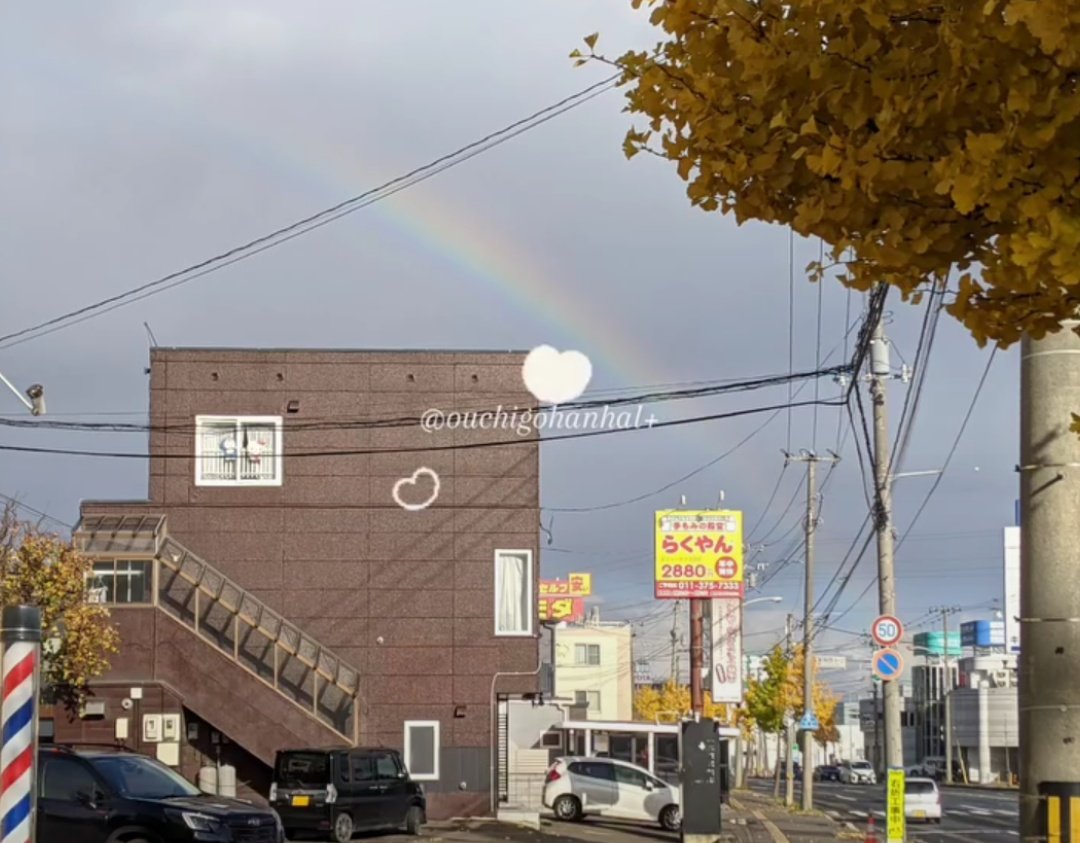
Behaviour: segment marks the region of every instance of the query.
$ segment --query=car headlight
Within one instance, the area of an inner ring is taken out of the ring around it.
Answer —
[[[222,826],[221,821],[215,817],[205,814],[189,811],[178,811],[169,813],[182,820],[188,828],[197,831],[205,831],[210,832],[219,830]]]

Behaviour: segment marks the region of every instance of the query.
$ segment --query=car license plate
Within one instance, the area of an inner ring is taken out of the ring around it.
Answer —
[[[918,819],[922,819],[926,818],[926,812],[923,810],[915,810],[914,813],[914,817]]]
[[[295,807],[305,807],[310,805],[310,797],[306,795],[294,795],[291,800],[291,805]]]

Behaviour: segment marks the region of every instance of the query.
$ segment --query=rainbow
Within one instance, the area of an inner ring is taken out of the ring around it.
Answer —
[[[618,327],[611,312],[574,295],[587,281],[545,264],[539,243],[526,243],[472,212],[441,197],[431,185],[415,187],[356,212],[388,227],[416,247],[461,272],[491,292],[505,306],[531,317],[534,328],[518,347],[526,348],[545,343],[563,350],[576,349],[590,357],[594,370],[593,389],[605,374],[615,382],[604,386],[640,386],[668,383],[671,375],[657,367],[646,344]],[[19,56],[24,65],[63,85],[84,110],[130,110],[130,97],[146,98],[139,109],[175,138],[191,138],[194,146],[204,146],[207,136],[268,172],[301,198],[306,194],[314,201],[295,203],[296,218],[396,176],[360,165],[366,158],[357,143],[347,143],[320,136],[302,121],[279,120],[267,125],[240,122],[234,106],[185,108],[177,101],[162,100],[153,86],[162,82],[150,75],[144,91],[121,91],[91,85],[87,75],[72,62],[40,51]],[[484,162],[480,160],[463,164],[482,177]],[[431,159],[445,152],[442,148],[431,148]],[[506,123],[520,115],[506,115]]]

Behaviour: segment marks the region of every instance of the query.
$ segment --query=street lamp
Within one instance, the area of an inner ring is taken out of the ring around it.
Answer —
[[[753,604],[766,602],[771,603],[778,603],[782,602],[784,598],[781,596],[770,596],[757,598],[746,601],[742,604],[744,608]]]
[[[40,384],[34,384],[27,389],[25,396],[0,372],[0,380],[30,411],[32,415],[37,416],[44,415],[46,410],[44,396],[44,387]]]

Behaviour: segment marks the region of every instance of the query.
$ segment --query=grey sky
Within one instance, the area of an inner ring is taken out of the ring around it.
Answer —
[[[574,69],[566,55],[594,30],[611,53],[657,40],[645,17],[620,0],[471,0],[467,5],[396,0],[147,4],[112,0],[90,4],[4,4],[0,19],[0,253],[4,254],[0,335],[200,260],[396,176],[603,78],[603,67]],[[179,288],[32,342],[0,350],[0,370],[18,383],[44,382],[51,414],[146,413],[147,320],[162,345],[526,348],[545,343],[588,353],[595,368],[592,390],[759,375],[787,371],[788,234],[778,227],[744,224],[691,209],[673,167],[643,155],[627,163],[619,149],[628,122],[619,93],[609,93],[445,174],[278,249]],[[1011,522],[1016,486],[1017,354],[999,355],[949,472],[898,557],[901,615],[913,619],[941,601],[975,607],[1001,595],[1001,526]],[[591,570],[607,615],[640,619],[643,653],[664,646],[667,612],[651,598],[651,512],[686,497],[693,506],[713,506],[720,492],[756,523],[781,468],[788,424],[783,414],[730,458],[661,496],[597,513],[555,513],[553,548],[542,555],[545,575]],[[768,418],[751,418],[544,446],[541,500],[546,507],[589,507],[626,499],[664,485],[728,449]],[[0,453],[0,490],[71,522],[83,497],[137,497],[146,494],[145,463]],[[905,470],[941,467],[987,357],[949,317],[943,317]],[[823,587],[866,513],[851,434],[826,493],[817,555]],[[796,243],[795,368],[815,366],[817,289],[802,276],[818,244]],[[775,642],[785,611],[797,611],[801,567],[792,564],[765,589],[786,603],[748,612],[749,650]],[[2,443],[142,450],[145,437],[3,430]],[[783,401],[787,389],[657,408],[663,419]],[[822,355],[840,342],[848,296],[831,281],[823,288]],[[756,539],[776,540],[796,525],[802,498],[770,536],[764,537],[794,492],[802,467],[792,465]],[[891,333],[905,358],[912,360],[921,313],[893,299]],[[903,533],[933,479],[911,478],[896,483],[897,526]],[[836,446],[837,411],[818,413],[818,448]],[[812,413],[794,414],[792,448],[812,446]],[[873,613],[872,591],[839,625],[864,631]],[[872,549],[839,604],[845,609],[872,577]],[[14,397],[0,392],[0,414],[19,415]],[[848,646],[855,638],[831,632],[826,645]],[[787,540],[767,548],[760,558],[775,562]],[[906,387],[890,388],[896,420]],[[825,380],[821,395],[837,395],[837,386]],[[989,617],[986,607],[960,617]]]

